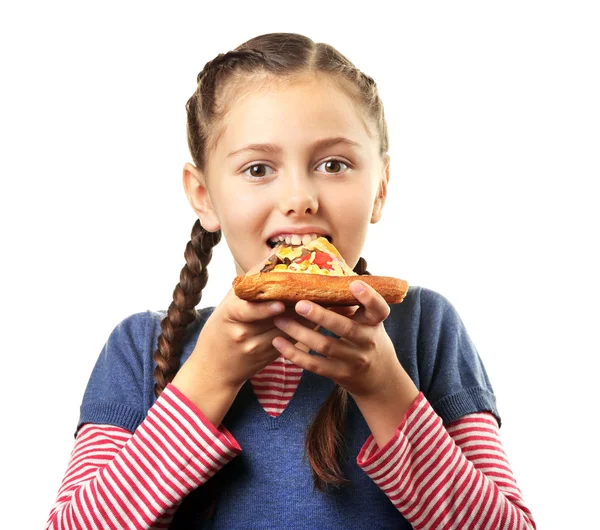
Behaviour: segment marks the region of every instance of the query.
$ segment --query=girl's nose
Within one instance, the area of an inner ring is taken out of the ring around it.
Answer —
[[[316,190],[310,185],[308,177],[302,176],[298,177],[294,176],[287,182],[282,194],[280,202],[280,210],[285,215],[295,214],[298,215],[315,214],[318,209],[318,202]]]

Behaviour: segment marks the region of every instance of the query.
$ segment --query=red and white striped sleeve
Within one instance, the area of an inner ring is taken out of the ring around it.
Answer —
[[[444,427],[441,420],[421,392],[407,413],[392,439],[380,449],[371,434],[357,456],[357,464],[370,476],[407,520],[417,530],[483,529],[490,530],[537,529],[530,511],[525,505],[513,475],[500,440],[498,425],[494,416],[488,413],[469,414]]]
[[[240,446],[224,426],[217,428],[208,421],[191,401],[172,384],[168,384],[134,433],[111,425],[84,424],[79,430],[57,498],[48,518],[46,529],[149,529],[168,528],[179,505],[188,493],[205,482],[240,452]]]

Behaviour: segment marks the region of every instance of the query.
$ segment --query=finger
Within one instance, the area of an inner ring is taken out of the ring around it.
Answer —
[[[316,323],[339,336],[357,344],[367,343],[368,339],[367,334],[354,319],[334,311],[329,310],[317,304],[304,300],[296,304],[295,309],[312,322]],[[304,306],[306,309],[306,314],[300,309]],[[343,312],[348,310],[341,310]]]
[[[389,315],[391,311],[389,305],[381,295],[371,286],[364,282],[358,280],[350,283],[350,289],[361,305],[354,315],[354,321],[358,323],[372,325],[377,325],[385,320]]]
[[[238,322],[251,323],[273,317],[284,312],[286,308],[282,302],[276,301],[248,301],[239,299],[231,289],[228,294],[231,296],[230,301],[226,306],[225,319],[230,322]]]
[[[259,320],[249,321],[238,320],[239,316],[234,320],[230,319],[229,322],[233,327],[231,333],[232,338],[236,343],[241,344],[253,338],[261,335],[268,331],[274,330],[287,339],[291,340],[294,339],[282,331],[274,324],[273,317],[277,315],[284,316],[291,319],[294,319],[303,326],[307,326],[314,330],[315,324],[300,316],[295,312],[293,306],[276,313],[270,314],[268,311],[265,318]],[[259,307],[270,302],[260,302],[257,307]],[[257,312],[254,316],[258,317],[260,316]]]
[[[356,305],[354,306],[336,306],[326,307],[326,309],[347,317],[349,318],[353,316],[360,306]]]
[[[305,345],[316,352],[328,357],[339,357],[349,355],[349,346],[346,342],[342,342],[337,338],[326,336],[299,324],[291,319],[276,317],[274,321],[277,327],[289,335],[295,340]],[[339,335],[334,329],[337,326],[327,326],[327,328]],[[357,326],[354,322],[348,321],[353,325]]]
[[[268,330],[261,334],[256,336],[248,341],[246,347],[248,352],[258,355],[266,353],[273,348],[273,339],[280,338],[287,342],[292,341],[294,344],[296,341],[279,328],[275,327],[269,330]]]
[[[276,325],[272,319],[269,323],[268,327],[266,327],[259,333],[263,334],[272,331],[276,334],[272,337],[280,336],[294,343],[298,342],[297,339],[288,334],[278,327]],[[300,325],[306,328],[306,327],[314,331],[316,327],[314,323],[306,320],[306,324],[296,321]]]
[[[281,353],[281,355],[290,361],[295,365],[318,375],[331,378],[336,374],[339,369],[339,361],[325,357],[315,356],[301,350],[288,341],[282,338],[275,338],[272,343],[275,348]]]
[[[294,306],[286,306],[286,310],[281,313],[278,316],[294,319],[295,320],[302,325],[310,328],[311,329],[315,329],[315,324],[309,320],[304,317],[299,315],[296,311]]]

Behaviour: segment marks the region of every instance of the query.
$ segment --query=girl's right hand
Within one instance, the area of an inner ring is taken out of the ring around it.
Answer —
[[[237,297],[232,288],[213,312],[203,327],[191,356],[198,369],[216,379],[225,387],[238,390],[245,382],[280,356],[279,352],[272,344],[273,339],[280,336],[293,341],[289,336],[275,326],[273,318],[278,315],[285,315],[310,324],[312,329],[315,325],[299,316],[292,307],[287,307],[281,302],[248,302]],[[248,275],[258,273],[264,265],[264,260],[248,271]]]

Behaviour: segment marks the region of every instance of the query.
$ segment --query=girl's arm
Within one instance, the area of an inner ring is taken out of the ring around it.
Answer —
[[[223,426],[218,429],[204,417],[189,399],[173,385],[169,384],[149,410],[148,415],[133,434],[124,429],[108,425],[85,424],[80,428],[55,504],[50,513],[46,529],[117,528],[139,529],[168,528],[177,508],[187,494],[205,482],[242,450],[233,437]]]
[[[449,424],[446,428],[423,394],[421,392],[405,415],[391,440],[380,448],[371,434],[357,457],[357,463],[376,483],[413,527],[418,530],[479,529],[537,529],[531,514],[524,504],[500,440],[498,425],[493,415],[486,413],[469,414]]]
[[[510,489],[501,488],[492,473],[488,476],[478,469],[454,441],[435,412],[401,364],[394,344],[383,325],[392,309],[374,289],[359,280],[349,285],[361,306],[350,319],[308,301],[299,302],[294,309],[310,321],[330,331],[339,338],[325,337],[287,318],[275,318],[275,325],[322,356],[309,355],[284,339],[277,338],[273,342],[285,358],[302,368],[331,379],[347,390],[354,399],[372,433],[357,457],[357,462],[386,494],[405,518],[417,529],[527,528],[536,529],[528,511],[520,509],[519,500]],[[419,352],[429,352],[416,375],[427,382],[440,397],[466,396],[474,403],[484,403],[473,410],[494,410],[492,396],[483,366],[454,308],[441,295],[421,289],[417,340]],[[477,399],[468,390],[481,391]]]

